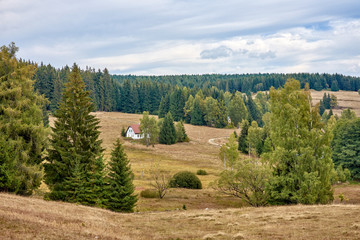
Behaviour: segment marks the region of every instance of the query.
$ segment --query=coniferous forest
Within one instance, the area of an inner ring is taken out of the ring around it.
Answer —
[[[272,87],[276,88],[283,87],[287,79],[292,78],[299,80],[302,88],[308,83],[310,89],[319,90],[328,89],[332,91],[344,90],[349,91],[358,91],[360,87],[360,78],[338,74],[314,74],[308,73],[286,74],[222,74],[155,76],[115,75],[111,75],[107,69],[99,70],[89,67],[79,71],[86,86],[86,90],[90,91],[90,97],[94,103],[96,111],[117,111],[127,113],[140,113],[147,111],[162,118],[170,111],[175,121],[183,120],[194,125],[206,125],[220,128],[227,125],[226,109],[229,111],[230,119],[235,119],[234,127],[243,119],[248,118],[256,121],[262,126],[261,117],[268,109],[264,101],[268,100],[268,96],[264,95],[259,96],[260,99],[255,99],[257,104],[254,104],[249,94],[268,90]],[[33,87],[50,101],[45,108],[53,113],[58,107],[64,86],[69,77],[70,69],[67,65],[59,70],[49,64],[45,65],[41,63],[33,77],[35,83]],[[235,116],[236,110],[233,106],[242,107],[241,101],[245,104],[248,113],[243,116]],[[230,103],[237,91],[247,95],[242,97],[242,99],[236,98],[237,103]]]

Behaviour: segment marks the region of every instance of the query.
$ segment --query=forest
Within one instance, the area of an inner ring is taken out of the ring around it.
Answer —
[[[360,87],[360,78],[338,74],[312,74],[308,73],[286,74],[222,74],[155,76],[111,75],[107,69],[99,70],[89,67],[79,71],[86,85],[86,90],[90,91],[90,97],[95,104],[96,111],[115,111],[127,113],[140,113],[147,111],[151,114],[158,115],[161,119],[170,110],[175,121],[183,120],[187,123],[217,127],[224,127],[228,124],[227,113],[228,111],[233,125],[237,126],[242,119],[254,120],[262,126],[262,115],[268,111],[267,101],[269,96],[265,94],[261,94],[253,100],[250,95],[259,91],[267,91],[272,87],[276,88],[283,87],[287,79],[292,78],[299,80],[302,89],[307,83],[311,89],[319,90],[326,89],[333,91],[345,90],[358,91]],[[50,102],[45,106],[48,111],[54,112],[58,107],[63,89],[70,73],[70,68],[66,66],[60,69],[41,63],[38,67],[33,77],[35,90],[46,97]],[[239,108],[243,108],[244,104],[247,111],[243,116],[237,116]]]

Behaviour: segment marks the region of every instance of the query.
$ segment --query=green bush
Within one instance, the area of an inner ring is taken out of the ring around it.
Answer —
[[[208,173],[204,170],[202,169],[200,169],[197,171],[197,175],[208,175]]]
[[[195,174],[188,171],[184,171],[176,173],[170,181],[170,187],[175,188],[179,188],[198,189],[202,189],[202,185],[200,180]]]
[[[142,191],[141,190],[140,196],[144,198],[159,198],[159,196],[157,192],[157,191],[150,189],[146,189]]]

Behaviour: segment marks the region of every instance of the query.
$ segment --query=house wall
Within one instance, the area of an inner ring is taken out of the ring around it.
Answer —
[[[131,127],[129,127],[126,134],[126,137],[129,137],[135,139],[141,139],[144,137],[140,134],[136,134]]]

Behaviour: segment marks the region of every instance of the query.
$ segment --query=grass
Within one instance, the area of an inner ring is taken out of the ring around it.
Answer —
[[[314,104],[318,103],[323,97],[324,93],[328,94],[329,92],[330,96],[332,94],[336,96],[338,101],[338,107],[334,109],[333,108],[333,113],[339,115],[340,117],[342,110],[349,108],[353,111],[354,111],[359,118],[360,114],[360,96],[358,92],[352,91],[339,91],[335,92],[329,91],[319,91],[311,90],[311,94],[313,101]]]
[[[181,210],[184,204],[189,208],[185,198],[177,203],[178,208],[170,211],[134,213],[128,214],[116,213],[101,209],[66,203],[46,201],[34,198],[24,197],[0,193],[0,229],[2,239],[147,239],[268,239],[359,239],[360,229],[360,205],[346,204],[321,205],[305,206],[301,205],[254,208],[238,208],[216,209],[210,207],[206,210]]]

